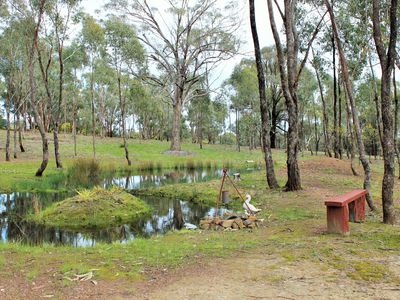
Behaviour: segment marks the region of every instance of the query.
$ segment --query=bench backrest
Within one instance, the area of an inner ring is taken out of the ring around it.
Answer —
[[[325,201],[325,205],[328,206],[344,206],[353,201],[367,194],[367,190],[363,189],[357,189],[341,195],[330,198]]]

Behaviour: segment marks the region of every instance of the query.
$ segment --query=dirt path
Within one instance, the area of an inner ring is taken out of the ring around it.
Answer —
[[[274,255],[250,253],[239,257],[220,259],[210,262],[193,272],[193,267],[186,271],[173,275],[167,280],[156,281],[146,286],[150,291],[145,293],[141,299],[179,299],[183,300],[208,299],[329,299],[400,299],[400,286],[385,284],[370,284],[358,282],[341,276],[336,269],[322,269],[320,265],[305,261],[289,264],[281,264],[281,259]]]
[[[306,260],[297,262],[288,263],[275,254],[262,253],[258,252],[241,252],[235,257],[219,258],[203,261],[171,271],[167,270],[162,270],[151,272],[148,280],[136,283],[124,281],[98,281],[96,285],[89,282],[82,282],[69,285],[63,285],[55,278],[43,277],[33,282],[22,282],[18,276],[13,276],[4,282],[0,282],[0,299],[123,299],[158,300],[191,300],[216,299],[220,300],[267,299],[371,299],[377,300],[390,299],[396,300],[400,298],[400,285],[392,284],[359,282],[351,279],[333,269],[327,269],[324,265],[311,262]],[[391,261],[391,266],[396,273],[400,273],[400,257],[393,257]]]

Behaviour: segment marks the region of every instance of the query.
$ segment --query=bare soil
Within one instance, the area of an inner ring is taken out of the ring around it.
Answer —
[[[173,270],[148,270],[145,275],[147,279],[143,281],[130,282],[126,280],[103,281],[105,280],[67,283],[51,268],[33,281],[27,280],[23,270],[18,274],[0,277],[0,299],[130,299],[156,300],[161,299],[191,300],[202,299],[375,299],[400,299],[400,285],[385,283],[371,283],[349,279],[346,275],[335,269],[326,267],[325,263],[320,264],[306,260],[289,263],[276,254],[270,254],[260,249],[253,251],[238,251],[235,256],[222,258],[203,258],[196,262]],[[391,272],[400,276],[400,256],[391,256],[386,259]]]

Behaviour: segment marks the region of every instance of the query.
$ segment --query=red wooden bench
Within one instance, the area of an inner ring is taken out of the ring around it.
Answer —
[[[359,222],[364,221],[365,217],[365,201],[367,190],[361,189],[357,189],[342,195],[337,196],[329,199],[324,202],[327,207],[327,231],[330,233],[349,233],[349,221],[355,222]]]

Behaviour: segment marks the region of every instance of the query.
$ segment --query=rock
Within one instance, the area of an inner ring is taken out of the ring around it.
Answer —
[[[248,226],[255,223],[251,220],[247,219],[248,220],[244,220],[243,223],[245,227],[250,227]]]
[[[234,224],[236,224],[240,230],[241,229],[245,226],[244,225],[243,222],[241,218],[237,218],[236,220],[235,218]]]
[[[212,219],[203,219],[205,220],[200,220],[200,225],[205,224],[211,224],[212,223]]]
[[[237,223],[235,222],[233,222],[232,227],[234,229],[239,229],[239,227]]]
[[[209,230],[210,229],[210,225],[212,225],[208,223],[204,223],[199,225],[200,229],[205,230]]]
[[[215,226],[215,230],[220,231],[224,230],[225,228],[223,226],[217,225]]]
[[[222,220],[218,217],[216,217],[212,220],[214,224],[219,225],[224,221]]]
[[[234,222],[234,220],[225,220],[222,222],[222,226],[225,228],[230,228]]]
[[[256,228],[257,227],[256,223],[249,223],[251,224],[247,225],[247,228]]]
[[[255,221],[257,220],[257,217],[253,215],[251,215],[247,218],[250,220]]]

